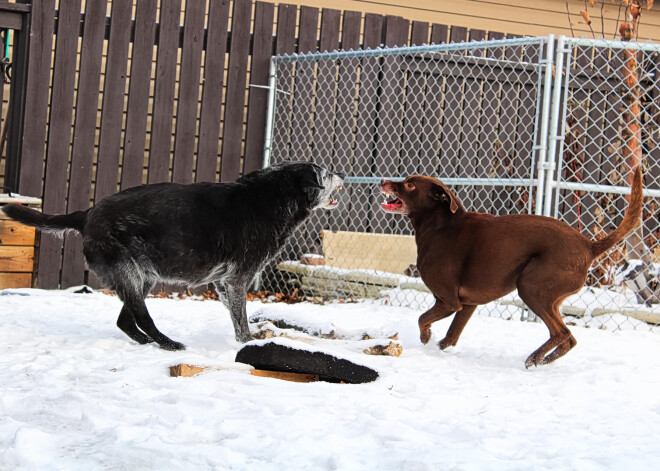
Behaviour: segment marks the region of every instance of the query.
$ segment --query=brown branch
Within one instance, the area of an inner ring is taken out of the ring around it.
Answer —
[[[593,29],[591,25],[591,20],[589,14],[586,9],[584,9],[579,12],[582,17],[589,28],[592,34],[592,36],[595,40],[595,34]]]
[[[567,14],[569,25],[571,32],[571,36],[574,37],[575,37],[574,31],[573,31],[569,8],[568,0],[565,0],[565,2]]]
[[[622,3],[620,3],[619,6],[616,23],[615,26],[615,31],[613,35],[613,39],[616,39],[617,32],[619,31],[619,24],[621,12]]]

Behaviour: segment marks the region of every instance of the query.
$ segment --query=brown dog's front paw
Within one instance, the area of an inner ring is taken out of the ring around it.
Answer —
[[[446,337],[445,338],[441,340],[438,344],[438,347],[442,350],[444,350],[449,347],[454,346],[455,346],[456,342],[451,340]]]
[[[430,327],[425,327],[427,328],[420,327],[420,339],[423,344],[427,344],[429,341],[431,337],[431,332]]]

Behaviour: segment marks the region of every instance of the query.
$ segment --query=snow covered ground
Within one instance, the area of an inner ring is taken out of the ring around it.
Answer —
[[[58,291],[0,290],[0,470],[225,470],[578,470],[660,470],[660,334],[643,331],[618,331],[571,327],[579,345],[565,357],[548,366],[525,370],[524,358],[548,338],[545,325],[477,316],[470,321],[457,347],[441,353],[434,344],[445,335],[450,319],[435,324],[433,343],[423,347],[418,340],[417,310],[374,304],[296,305],[248,303],[250,315],[287,319],[350,337],[364,331],[384,334],[397,331],[404,349],[401,358],[367,356],[339,340],[320,341],[329,349],[345,349],[346,357],[377,369],[381,378],[370,384],[294,383],[252,376],[233,361],[238,348],[228,314],[218,301],[148,299],[148,305],[157,324],[165,334],[188,345],[186,352],[171,352],[135,344],[114,326],[121,305],[117,298],[99,293],[85,294]],[[225,369],[187,378],[169,378],[167,367],[180,362],[219,366]]]

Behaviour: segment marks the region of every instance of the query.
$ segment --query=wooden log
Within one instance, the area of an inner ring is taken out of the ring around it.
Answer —
[[[171,377],[188,377],[196,375],[211,368],[207,366],[200,366],[185,364],[177,364],[169,367]]]
[[[255,369],[250,370],[250,372],[253,376],[266,377],[289,381],[292,382],[297,382],[306,383],[319,381],[319,375],[315,374],[294,373],[290,372],[283,372]]]
[[[391,342],[387,345],[376,345],[366,349],[363,352],[370,355],[376,355],[393,356],[398,357],[402,354],[403,348],[400,344]]]
[[[319,381],[319,375],[312,374],[276,371],[257,369],[251,369],[250,372],[253,376],[273,378],[293,382],[307,383]],[[226,368],[185,364],[180,364],[169,366],[171,377],[191,377],[206,371],[217,371],[226,370]]]

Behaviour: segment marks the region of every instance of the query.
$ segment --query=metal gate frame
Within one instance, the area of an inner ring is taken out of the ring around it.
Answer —
[[[552,173],[548,173],[545,194],[544,215],[559,218],[559,191],[564,190],[576,190],[590,192],[626,195],[631,194],[630,187],[623,186],[581,183],[567,181],[561,173],[564,162],[563,156],[565,151],[566,123],[569,93],[565,93],[569,88],[569,83],[575,71],[573,67],[575,62],[574,57],[576,48],[583,47],[598,49],[621,50],[625,49],[660,54],[660,45],[651,43],[628,42],[611,40],[580,38],[572,38],[564,36],[559,36],[557,44],[556,70],[562,70],[563,74],[556,73],[554,81],[552,103],[551,132],[548,151],[549,158],[557,164],[551,166]],[[648,197],[660,198],[660,182],[652,181],[646,182],[643,194]],[[658,185],[658,188],[648,188],[648,183]]]
[[[529,178],[520,179],[498,178],[443,178],[444,183],[451,185],[528,186],[531,194],[536,191],[536,209],[532,211],[532,199],[530,198],[528,207],[529,213],[542,214],[544,188],[552,185],[550,174],[556,167],[548,156],[548,132],[552,91],[552,81],[554,61],[554,34],[547,36],[444,44],[406,47],[393,47],[347,51],[302,54],[278,55],[273,57],[270,62],[269,89],[264,151],[264,167],[272,165],[273,133],[277,101],[282,94],[289,95],[287,91],[278,88],[278,64],[305,61],[339,60],[353,58],[382,57],[407,54],[439,53],[486,48],[508,47],[538,44],[545,53],[541,55],[537,63],[543,70],[539,77],[538,89],[544,91],[537,96],[536,122],[533,151],[531,156],[532,168]],[[363,176],[347,176],[346,184],[377,183],[383,178],[398,179],[399,175],[383,175]],[[533,178],[537,151],[538,155],[537,177]]]
[[[317,64],[321,61],[337,61],[359,58],[377,58],[383,62],[393,56],[409,54],[448,54],[478,49],[532,45],[539,45],[541,52],[533,66],[538,67],[538,75],[533,146],[530,150],[531,164],[529,174],[522,178],[480,178],[439,176],[448,186],[489,188],[516,186],[523,186],[529,189],[527,213],[565,219],[560,210],[560,196],[562,192],[571,191],[625,195],[630,193],[629,186],[609,185],[569,180],[566,176],[563,157],[566,149],[567,128],[566,124],[571,80],[576,68],[575,62],[576,48],[583,47],[612,50],[631,49],[659,53],[660,49],[658,45],[605,40],[578,39],[559,36],[556,45],[554,35],[514,39],[408,47],[382,48],[367,50],[273,56],[270,67],[269,92],[264,152],[264,166],[279,162],[277,154],[277,137],[274,130],[278,122],[277,111],[279,104],[291,107],[287,120],[296,119],[291,91],[283,86],[281,68],[283,64],[289,64],[288,73],[295,69],[293,64],[306,62]],[[399,178],[404,175],[374,173],[349,175],[346,179],[347,186],[378,183],[382,178]],[[534,320],[536,316],[530,315],[522,302],[514,297],[503,302],[514,309],[506,314],[513,318],[516,312],[522,312],[521,319]],[[583,325],[597,324],[607,327],[606,321],[615,316],[607,315],[594,320],[588,308],[580,314],[571,313],[570,309],[562,311],[564,315],[584,316]],[[660,198],[660,188],[647,188],[643,191],[646,197]],[[427,306],[407,299],[399,304],[420,308]],[[621,307],[622,300],[611,298],[612,306]],[[615,328],[621,328],[621,323],[619,318],[614,321]],[[309,158],[306,154],[291,153],[297,156]],[[482,306],[490,316],[487,306]],[[651,185],[660,183],[660,178]],[[656,173],[660,175],[660,167]]]

